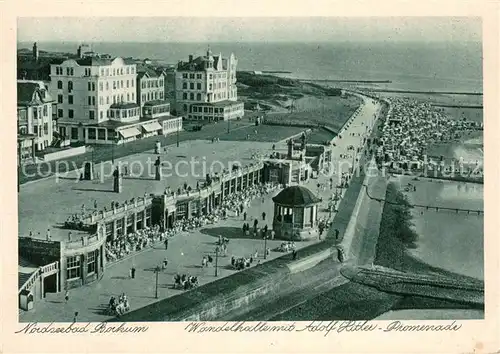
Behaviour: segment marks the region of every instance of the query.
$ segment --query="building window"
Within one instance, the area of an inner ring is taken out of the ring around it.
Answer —
[[[91,96],[88,96],[88,105],[92,105],[92,103]]]
[[[58,103],[61,104],[63,103],[63,95],[60,95],[59,93],[58,98]]]
[[[96,103],[95,96],[92,96],[92,104],[94,107]]]
[[[194,83],[190,83],[190,89],[193,90],[194,90]]]
[[[95,273],[97,266],[97,261],[98,259],[97,254],[97,250],[90,252],[87,255],[87,274],[90,275]]]
[[[63,88],[63,84],[61,80],[58,80],[57,83],[57,87],[58,89],[62,89]]]
[[[44,135],[47,135],[48,133],[48,123],[44,123],[43,127]]]
[[[123,80],[120,80],[120,87],[123,88],[124,86]]]
[[[135,101],[135,96],[133,92],[131,95],[132,102],[133,101]]]
[[[186,100],[187,98],[187,93],[183,93],[183,99]]]
[[[128,75],[130,71],[130,68],[128,67],[126,67],[126,74]]]
[[[201,101],[201,95],[199,92],[197,95],[197,101]]]
[[[194,93],[190,93],[190,100],[194,100]]]
[[[89,128],[88,133],[88,138],[91,140],[95,140],[96,138],[96,133],[95,128]]]
[[[200,90],[202,89],[201,83],[197,83],[197,89]]]
[[[44,105],[43,108],[43,115],[45,118],[48,114],[48,112],[47,105]]]
[[[99,104],[102,105],[104,101],[104,99],[101,95],[99,98]]]
[[[154,99],[157,100],[158,98],[158,92],[154,92]]]
[[[109,113],[111,118],[114,118],[114,110],[110,110]]]
[[[187,73],[183,73],[182,76],[185,80],[186,79],[188,78],[188,74]]]
[[[69,118],[73,118],[74,116],[74,111],[71,109],[69,109],[68,112],[68,116]]]
[[[185,81],[183,84],[183,89],[187,89],[187,84]]]
[[[116,81],[113,81],[113,89],[116,89]]]
[[[113,129],[109,129],[108,128],[107,133],[108,140],[113,140],[115,135],[114,131]]]
[[[67,257],[67,280],[76,279],[81,277],[80,260],[80,256],[78,255],[76,256]]]
[[[109,76],[110,72],[109,68],[106,68],[106,76]]]
[[[105,140],[106,133],[106,129],[98,129],[98,139],[101,140]]]
[[[101,81],[99,84],[99,91],[103,91],[103,84]]]
[[[38,125],[34,125],[33,128],[33,133],[36,135],[38,135]]]
[[[212,90],[212,84],[209,84],[209,90]]]
[[[212,74],[209,74],[209,80],[212,80]]]
[[[58,109],[58,118],[64,117],[63,116],[63,110],[62,109]]]
[[[109,90],[109,82],[106,82],[106,90]]]
[[[92,110],[90,110],[89,113],[89,119],[95,119],[95,112]]]
[[[106,104],[109,104],[109,96],[106,96]]]
[[[190,74],[189,77],[190,79],[194,79],[195,78],[195,74]]]
[[[66,68],[67,70],[66,71],[66,75],[69,76],[70,74],[70,68]]]
[[[135,68],[133,67],[131,67],[131,74],[134,74],[135,72]]]
[[[134,87],[134,80],[131,80],[131,87]]]
[[[130,102],[130,95],[131,94],[127,93],[127,102]]]
[[[129,80],[126,80],[126,88],[129,88]]]
[[[96,90],[96,86],[94,82],[91,83],[92,87],[92,91],[95,91]]]
[[[100,111],[100,119],[103,119],[103,111]]]
[[[74,127],[72,127],[71,130],[71,139],[74,140],[78,140],[78,128]]]
[[[68,95],[68,104],[73,104],[73,95]]]
[[[100,73],[101,76],[104,76],[104,68],[101,68]]]
[[[159,96],[162,101],[163,98],[163,92],[160,92]]]

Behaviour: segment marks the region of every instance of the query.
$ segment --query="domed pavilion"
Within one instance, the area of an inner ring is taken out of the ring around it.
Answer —
[[[317,210],[318,204],[321,200],[308,189],[302,186],[295,185],[283,189],[279,194],[272,198],[274,203],[273,229],[277,238],[289,240],[308,240],[318,237],[317,226]]]

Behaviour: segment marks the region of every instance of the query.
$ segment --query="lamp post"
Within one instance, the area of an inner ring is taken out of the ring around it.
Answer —
[[[228,122],[227,133],[231,132],[230,131],[230,120],[228,117]]]
[[[215,250],[216,259],[215,260],[215,277],[219,276],[218,275],[218,260],[219,250],[219,246],[217,246]]]
[[[179,121],[177,121],[177,141],[176,146],[179,147],[179,132],[180,128]]]
[[[268,239],[267,235],[264,235],[264,259],[267,259],[267,237]]]
[[[158,266],[157,265],[154,271],[156,275],[156,279],[155,294],[155,299],[158,299],[158,278],[160,270],[160,267]]]

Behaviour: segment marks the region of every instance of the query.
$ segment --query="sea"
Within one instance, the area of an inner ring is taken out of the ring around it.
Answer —
[[[143,43],[121,42],[96,42],[91,44],[93,51],[114,56],[155,59],[164,63],[175,64],[181,60],[187,61],[189,55],[204,55],[209,44],[214,55],[221,53],[226,56],[233,52],[238,59],[238,70],[263,71],[287,71],[292,73],[288,76],[305,79],[354,80],[389,80],[393,82],[383,87],[404,90],[482,92],[482,44],[478,42],[358,42],[299,43],[267,42],[251,43],[247,42],[203,43]],[[39,50],[70,52],[76,52],[79,42],[38,42]],[[31,48],[32,44],[19,42],[18,49]]]

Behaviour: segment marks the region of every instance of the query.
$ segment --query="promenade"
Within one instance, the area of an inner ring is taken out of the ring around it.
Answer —
[[[248,257],[258,251],[257,261],[263,262],[264,240],[242,235],[242,229],[243,217],[231,216],[226,220],[193,231],[177,234],[171,240],[167,251],[161,243],[108,266],[102,278],[95,283],[69,291],[69,302],[64,302],[64,293],[47,295],[45,299],[37,302],[35,309],[20,314],[21,322],[34,321],[72,321],[74,312],[79,311],[78,321],[101,321],[111,317],[104,312],[110,297],[126,293],[133,310],[183,292],[172,288],[174,274],[196,275],[201,285],[237,272],[229,266],[231,257]],[[108,205],[112,201],[122,201],[148,193],[162,193],[167,184],[173,191],[185,182],[195,188],[197,179],[204,179],[204,174],[195,169],[195,173],[182,177],[168,177],[163,181],[154,181],[144,172],[133,178],[124,178],[124,193],[116,194],[111,191],[111,179],[106,177],[100,183],[76,181],[74,173],[58,179],[53,178],[22,186],[19,201],[20,206],[19,227],[20,236],[32,230],[43,230],[64,221],[65,216],[80,211],[83,204],[92,209],[95,200],[98,206]],[[374,116],[380,106],[367,99],[359,112],[334,141],[333,162],[329,173],[320,174],[317,179],[311,179],[304,185],[323,198],[318,215],[321,220],[335,216],[328,209],[329,198],[335,193],[335,187],[341,179],[342,173],[348,173],[351,162],[356,160],[362,151],[357,152],[374,121]],[[191,141],[181,143],[179,148],[170,146],[161,158],[170,161],[173,165],[185,159],[205,159],[207,166],[217,160],[227,163],[234,160],[239,161],[244,165],[261,155],[271,152],[272,143]],[[247,220],[259,219],[259,223],[272,225],[273,207],[272,198],[279,190],[263,198],[253,200],[247,210]],[[215,258],[215,243],[219,234],[230,239],[227,256],[218,258],[218,277],[215,277],[215,267],[201,268],[202,256],[210,254]],[[136,161],[146,164],[148,160],[156,157],[151,151],[122,158],[120,162],[124,164]],[[154,268],[166,258],[170,265],[158,275],[158,299],[155,298],[156,285]],[[279,240],[267,240],[267,248],[276,249],[283,242]],[[67,231],[55,228],[53,238],[66,237]],[[112,167],[104,164],[100,170],[101,176],[108,175]],[[317,241],[295,242],[298,250]],[[137,270],[136,279],[129,278],[129,270],[133,265]],[[267,260],[282,256],[282,252],[272,251]],[[287,150],[283,142],[276,145],[278,149]],[[262,220],[262,212],[266,212],[266,220]],[[330,179],[334,181],[330,190]]]

